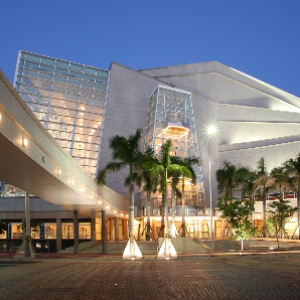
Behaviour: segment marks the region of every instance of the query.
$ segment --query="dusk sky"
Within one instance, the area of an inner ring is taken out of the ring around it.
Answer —
[[[13,80],[18,51],[23,50],[108,69],[112,61],[119,63],[133,69],[141,69],[200,62],[217,61],[257,78],[299,97],[300,93],[300,0],[179,0],[127,0],[102,1],[98,0],[28,0],[1,0],[0,39],[0,67],[12,83]]]

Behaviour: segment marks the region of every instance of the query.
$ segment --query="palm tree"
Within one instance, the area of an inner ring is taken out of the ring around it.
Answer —
[[[273,181],[271,180],[267,171],[267,169],[264,157],[261,157],[257,163],[257,171],[258,177],[255,181],[257,185],[257,190],[261,191],[263,203],[263,237],[266,237],[266,196],[267,192],[271,189],[273,185]]]
[[[300,240],[300,151],[297,156],[293,159],[292,158],[288,160],[285,162],[284,163],[285,168],[287,168],[292,178],[294,184],[296,188],[295,189],[297,193],[297,215],[298,223],[297,228],[299,231],[298,239],[299,238]]]
[[[150,169],[156,174],[160,174],[160,188],[162,192],[162,203],[164,208],[166,221],[166,238],[170,237],[169,236],[168,217],[168,174],[172,172],[183,172],[184,167],[178,164],[172,163],[171,156],[172,143],[171,140],[167,140],[166,142],[162,144],[160,152],[158,161],[148,161],[143,164],[146,169]],[[186,172],[185,176],[189,175],[189,171],[186,167]],[[163,225],[165,223],[162,223],[162,227]]]
[[[293,188],[293,185],[291,177],[289,175],[288,170],[283,166],[279,166],[281,167],[275,167],[271,170],[270,175],[270,177],[273,181],[273,186],[274,188],[279,187],[280,197],[282,200],[283,198],[283,189],[286,190],[286,188]]]
[[[175,209],[176,205],[175,200],[177,198],[181,198],[181,194],[177,187],[177,186],[179,182],[180,173],[177,171],[173,172],[169,172],[169,174],[171,177],[171,185],[172,189],[171,194],[171,214],[172,218],[170,232],[171,230],[171,237],[176,237],[177,233],[177,231],[175,223]]]
[[[233,190],[244,182],[247,175],[249,171],[247,167],[241,166],[243,167],[238,168],[234,165],[228,161],[224,161],[223,163],[224,167],[222,169],[218,169],[216,172],[216,176],[218,183],[218,188],[219,192],[221,192],[225,191],[225,196],[227,196],[232,202],[233,198]]]
[[[243,199],[247,196],[249,197],[251,202],[253,203],[253,207],[254,207],[255,199],[255,193],[257,189],[257,185],[255,181],[256,180],[258,175],[257,174],[255,171],[249,169],[247,174],[245,176],[244,181],[242,184],[242,199]],[[253,214],[251,214],[251,223],[253,223]]]
[[[187,157],[183,158],[177,157],[173,156],[175,157],[171,157],[172,162],[181,166],[179,172],[182,178],[182,192],[181,190],[182,198],[182,225],[181,223],[182,231],[182,235],[184,238],[186,234],[185,213],[185,178],[187,178],[191,179],[192,184],[196,184],[197,176],[194,171],[192,166],[195,164],[199,164],[199,159],[198,159],[194,157]]]
[[[245,175],[244,181],[242,184],[242,199],[246,197],[247,195],[250,199],[250,201],[254,201],[254,197],[256,189],[257,189],[257,185],[255,181],[256,180],[258,175],[257,174],[255,171],[249,169],[248,174]]]
[[[143,162],[147,162],[151,161],[152,163],[157,164],[158,162],[157,158],[155,157],[155,153],[152,147],[147,147],[145,150],[141,160],[140,168],[141,170],[140,174],[143,181],[143,190],[146,191],[146,203],[147,201],[146,207],[147,215],[146,236],[146,241],[150,241],[150,227],[151,229],[150,220],[150,204],[151,192],[155,193],[157,190],[159,182],[159,178],[158,178],[157,174],[155,174],[154,170],[144,168],[143,166]]]
[[[117,135],[110,139],[109,144],[110,149],[112,150],[112,154],[114,161],[108,163],[104,169],[98,172],[96,179],[98,184],[105,184],[105,181],[107,172],[112,172],[118,171],[124,167],[129,166],[130,183],[129,188],[130,203],[129,226],[130,248],[130,252],[131,256],[135,256],[134,243],[134,176],[133,178],[134,170],[134,166],[138,165],[142,155],[139,149],[139,144],[140,144],[142,129],[137,129],[135,135],[130,135],[127,139],[126,137]]]

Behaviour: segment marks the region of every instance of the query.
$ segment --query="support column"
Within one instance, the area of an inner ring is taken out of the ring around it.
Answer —
[[[78,212],[77,210],[73,210],[73,225],[74,241],[74,254],[76,254],[78,253],[79,239],[79,231],[78,216]]]
[[[26,238],[25,251],[25,257],[30,257],[29,243],[30,241],[31,236],[30,227],[30,202],[29,193],[27,192],[25,192],[25,212],[26,230],[25,228],[26,235],[25,240]]]
[[[91,220],[91,240],[92,242],[96,242],[96,220],[97,219],[93,218]]]
[[[155,242],[156,238],[156,219],[154,216],[152,219],[152,242],[154,240]]]
[[[114,220],[115,219],[111,218],[109,220],[110,231],[109,229],[110,232],[109,237],[110,237],[110,241],[113,241],[114,239],[114,231],[115,233],[114,226]]]
[[[104,210],[100,211],[102,212],[102,253],[105,254],[106,254],[107,250],[106,243],[106,211]]]
[[[129,238],[128,231],[128,226],[127,219],[122,219],[123,227],[123,231],[124,233],[123,238],[126,242]]]
[[[61,219],[56,219],[56,246],[57,252],[61,250],[62,250],[62,223]]]
[[[114,220],[115,230],[115,241],[118,242],[119,240],[119,218],[117,217],[116,216]]]

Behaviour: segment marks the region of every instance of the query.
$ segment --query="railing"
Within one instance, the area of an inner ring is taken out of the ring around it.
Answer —
[[[187,120],[177,115],[170,115],[172,116],[168,116],[165,120],[165,127],[172,126],[182,126],[180,127],[190,128],[189,120]]]

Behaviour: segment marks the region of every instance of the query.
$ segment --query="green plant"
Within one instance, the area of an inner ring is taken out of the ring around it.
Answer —
[[[223,197],[218,198],[218,202],[217,206],[222,213],[223,217],[227,219],[227,221],[231,227],[234,231],[234,236],[230,239],[241,241],[241,251],[243,251],[243,244],[244,240],[248,240],[255,232],[255,228],[252,227],[251,220],[251,216],[254,210],[254,203],[251,201],[244,201],[236,200],[229,202],[227,197],[223,196]]]
[[[273,226],[275,233],[277,244],[279,250],[279,237],[283,238],[286,234],[285,227],[286,222],[292,217],[297,210],[297,207],[292,207],[292,206],[288,204],[291,203],[287,200],[283,200],[284,199],[280,198],[279,201],[272,201],[274,202],[268,204],[268,219],[269,221]]]

